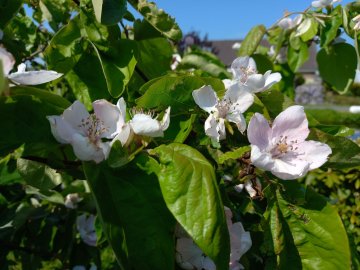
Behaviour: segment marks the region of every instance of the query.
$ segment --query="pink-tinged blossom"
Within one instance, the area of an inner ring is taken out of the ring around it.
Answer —
[[[202,250],[196,245],[192,239],[183,235],[183,232],[177,240],[176,249],[176,261],[179,266],[183,269],[190,270],[216,270],[216,266],[212,260],[202,252]],[[231,251],[230,255],[229,270],[239,270],[244,268],[239,262],[240,258],[249,250],[252,244],[250,233],[245,231],[241,223],[241,222],[232,223],[232,214],[229,208],[225,207],[226,220],[229,232],[230,238],[230,245]]]
[[[355,31],[359,31],[360,29],[360,14],[356,16],[351,20],[354,22],[353,30]]]
[[[97,237],[95,229],[95,216],[93,215],[88,215],[84,214],[82,215],[77,217],[76,224],[77,225],[77,229],[83,242],[90,246],[96,246],[97,238]]]
[[[301,22],[303,18],[303,15],[298,15],[293,19],[289,17],[286,17],[280,20],[277,24],[279,27],[285,30],[289,30],[294,28],[298,26]]]
[[[52,133],[56,140],[64,144],[71,144],[74,150],[75,155],[81,160],[88,161],[92,160],[98,163],[102,161],[108,157],[111,147],[110,142],[120,131],[124,123],[122,120],[121,113],[117,106],[114,105],[105,100],[98,100],[93,103],[94,113],[90,114],[82,103],[78,101],[76,101],[59,116],[49,116],[47,117],[50,123]]]
[[[248,129],[248,138],[251,144],[251,160],[253,165],[266,171],[270,171],[276,176],[284,180],[291,179],[295,179],[304,176],[308,171],[322,166],[327,160],[332,151],[328,145],[317,141],[304,141],[309,134],[308,123],[303,106],[291,106],[277,116],[274,121],[271,127],[263,115],[257,113],[251,118]]]
[[[253,58],[246,56],[244,57],[240,57],[235,59],[232,64],[231,68],[233,75],[233,82],[242,85],[244,90],[245,89],[252,94],[264,91],[268,89],[272,86],[277,83],[281,80],[281,73],[271,73],[270,70],[265,72],[265,74],[259,74],[257,70],[256,64]]]
[[[57,79],[63,75],[54,71],[43,70],[35,71],[26,71],[26,65],[23,63],[18,66],[17,72],[11,73],[10,72],[13,68],[15,64],[15,60],[11,53],[10,53],[4,48],[0,47],[0,61],[2,62],[4,75],[12,82],[15,84],[24,85],[36,85],[46,83]]]
[[[236,124],[239,131],[244,132],[246,128],[246,122],[243,114],[252,104],[254,99],[253,95],[244,90],[242,90],[240,85],[236,84],[232,84],[226,92],[224,98],[220,100],[211,86],[204,86],[199,89],[194,90],[192,94],[195,102],[200,108],[209,113],[209,115],[205,122],[204,126],[206,135],[215,140],[218,141],[222,140],[226,138],[225,121],[232,122]]]
[[[79,195],[78,193],[69,193],[65,198],[64,204],[66,208],[71,209],[76,209],[77,207],[77,205],[82,199]]]

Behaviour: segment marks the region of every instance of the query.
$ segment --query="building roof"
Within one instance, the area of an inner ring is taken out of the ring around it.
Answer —
[[[236,50],[232,49],[233,44],[236,43],[240,43],[243,41],[241,40],[212,40],[212,46],[215,50],[217,53],[217,55],[224,64],[229,67],[234,59],[237,57]],[[317,63],[316,60],[317,49],[315,44],[313,43],[309,51],[309,58],[299,70],[300,73],[315,73],[318,69]],[[265,40],[261,42],[261,45],[268,47],[269,47],[269,43]]]

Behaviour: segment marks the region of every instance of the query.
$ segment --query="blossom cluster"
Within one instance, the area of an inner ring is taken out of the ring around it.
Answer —
[[[81,160],[88,161],[92,160],[99,163],[109,156],[110,150],[115,141],[120,141],[123,146],[129,143],[133,139],[134,135],[153,137],[159,137],[163,136],[163,132],[168,128],[170,119],[170,106],[166,111],[161,121],[153,118],[151,113],[146,113],[134,110],[134,114],[131,120],[126,121],[126,103],[121,97],[115,105],[103,99],[97,100],[92,103],[94,111],[91,115],[80,101],[76,101],[59,116],[55,115],[47,117],[50,123],[52,133],[56,140],[64,144],[68,144],[72,145],[75,155]]]
[[[291,106],[277,116],[271,126],[262,114],[255,113],[250,121],[247,134],[249,142],[251,143],[251,161],[253,165],[263,170],[270,171],[276,176],[285,180],[298,178],[304,176],[308,171],[319,167],[324,164],[331,153],[331,148],[326,144],[314,141],[305,141],[309,134],[308,123],[303,106]],[[246,129],[246,122],[243,114],[252,104],[254,100],[254,94],[266,90],[276,83],[280,81],[281,77],[279,73],[272,73],[268,71],[263,75],[257,72],[255,61],[249,57],[240,57],[235,59],[231,67],[233,75],[233,79],[224,81],[226,89],[224,98],[220,100],[217,96],[216,92],[209,86],[204,86],[199,89],[193,91],[193,96],[197,105],[210,114],[204,123],[205,133],[212,139],[218,141],[226,138],[225,125],[225,120],[236,124],[240,132],[244,133]]]

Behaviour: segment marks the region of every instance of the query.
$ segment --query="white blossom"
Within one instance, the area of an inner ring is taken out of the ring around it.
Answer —
[[[82,200],[80,197],[78,193],[70,193],[65,197],[65,201],[64,204],[66,208],[73,209],[77,208],[77,204]]]
[[[293,19],[289,17],[286,17],[280,20],[277,24],[279,27],[285,30],[289,30],[294,28],[298,26],[301,22],[303,18],[303,16],[304,15],[300,14]]]
[[[324,164],[331,153],[331,148],[326,144],[315,141],[305,141],[309,133],[308,123],[303,106],[291,106],[277,116],[274,121],[271,127],[263,115],[257,113],[251,118],[248,129],[248,138],[251,144],[251,160],[253,165],[266,171],[270,171],[276,176],[284,180],[291,179],[295,179],[304,176],[308,171],[319,167]]]
[[[220,100],[217,96],[216,92],[213,90],[211,86],[204,86],[199,89],[193,91],[192,94],[196,104],[205,111],[209,113],[209,115],[205,122],[204,126],[206,135],[215,140],[218,141],[222,140],[226,138],[225,125],[225,120],[236,124],[239,131],[244,132],[246,128],[246,122],[243,114],[252,104],[254,99],[253,95],[244,90],[242,90],[240,85],[234,83],[226,92],[224,98]]]
[[[95,228],[95,217],[96,216],[92,215],[83,214],[83,215],[78,216],[76,222],[77,226],[77,229],[83,242],[90,246],[96,246],[97,238]]]
[[[4,48],[0,47],[0,61],[2,62],[4,75],[15,84],[26,85],[36,85],[46,83],[57,79],[63,75],[54,71],[43,70],[35,71],[26,71],[26,65],[23,63],[18,66],[17,72],[11,73],[10,72],[13,68],[15,64],[15,60],[11,53],[10,53]]]
[[[233,75],[233,79],[234,83],[237,83],[244,86],[244,90],[245,89],[252,94],[264,91],[268,89],[273,85],[281,80],[281,73],[271,73],[270,70],[265,72],[265,74],[259,74],[257,70],[256,64],[253,58],[246,56],[244,57],[240,57],[235,59],[232,64],[231,68]]]
[[[165,112],[161,121],[157,120],[157,117],[153,118],[153,113],[146,113],[141,110],[139,111],[133,110],[133,116],[130,121],[126,122],[126,104],[123,98],[120,98],[117,104],[118,109],[121,111],[121,122],[122,124],[118,134],[113,141],[118,140],[124,145],[130,141],[134,134],[142,136],[155,137],[160,137],[164,136],[164,131],[169,127],[170,121],[170,107],[167,108]]]
[[[94,113],[90,114],[89,113],[81,102],[76,101],[59,116],[49,116],[47,117],[50,123],[52,133],[56,140],[64,144],[71,144],[74,150],[75,155],[81,160],[88,161],[92,160],[98,163],[107,158],[110,151],[110,140],[114,138],[120,131],[124,123],[119,110],[118,107],[105,100],[98,100],[93,103]],[[103,141],[104,139],[108,141]]]
[[[316,8],[320,8],[320,9],[324,8],[328,6],[330,6],[336,3],[336,2],[340,2],[342,0],[315,0],[317,1],[313,1],[311,5],[312,5],[312,7]]]
[[[173,54],[172,57],[172,62],[170,68],[171,66],[171,70],[175,70],[180,63],[182,59],[180,55],[176,53],[177,54]]]

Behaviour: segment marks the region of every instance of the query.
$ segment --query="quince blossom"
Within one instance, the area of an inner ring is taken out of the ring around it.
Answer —
[[[241,89],[241,88],[238,84],[234,84],[227,90],[223,99],[219,100],[216,93],[211,86],[204,86],[199,89],[193,91],[192,94],[196,104],[205,111],[209,113],[209,115],[205,122],[204,126],[206,135],[215,140],[218,141],[225,139],[226,135],[225,128],[225,120],[232,122],[236,124],[240,132],[244,132],[246,128],[246,122],[243,114],[252,104],[254,99],[253,95]]]
[[[76,223],[77,227],[77,229],[83,242],[90,246],[96,246],[97,238],[97,237],[95,229],[95,216],[93,215],[88,215],[84,214],[82,215],[77,217]]]
[[[311,5],[313,6],[311,7],[317,8],[321,8],[321,9],[326,7],[329,6],[330,6],[337,2],[339,2],[342,0],[315,0],[317,1],[313,1]]]
[[[176,261],[182,269],[191,270],[195,269],[198,270],[216,270],[216,267],[214,263],[208,256],[204,255],[202,251],[194,242],[191,238],[182,235],[177,239],[176,250]],[[241,222],[232,223],[232,213],[229,208],[225,207],[226,220],[229,232],[230,238],[230,245],[231,251],[230,255],[229,270],[239,270],[244,268],[239,262],[240,258],[249,250],[252,244],[250,233],[245,231],[241,223]]]
[[[82,102],[76,101],[59,116],[47,116],[51,126],[52,133],[56,140],[64,144],[71,144],[74,150],[75,155],[81,160],[87,161],[92,160],[98,163],[107,158],[111,149],[110,141],[103,141],[103,139],[111,140],[118,134],[122,126],[121,112],[119,111],[118,107],[105,100],[98,100],[93,102],[94,114],[89,114]]]
[[[69,193],[65,198],[64,204],[66,208],[71,209],[75,209],[77,208],[77,204],[82,200],[79,195],[78,193]]]
[[[118,134],[114,140],[118,140],[124,145],[128,143],[132,138],[134,134],[143,136],[154,137],[160,137],[164,136],[164,131],[169,127],[170,121],[170,107],[167,108],[163,117],[161,121],[160,121],[153,117],[152,113],[145,113],[142,111],[138,111],[134,110],[134,113],[132,119],[126,123],[126,104],[123,98],[120,98],[117,104],[117,106],[121,113],[120,116],[121,128]]]
[[[257,113],[251,118],[248,129],[248,138],[251,144],[251,160],[254,166],[271,172],[276,176],[285,180],[298,178],[303,176],[310,170],[320,167],[326,162],[328,157],[332,152],[330,147],[326,144],[315,141],[305,141],[309,133],[308,123],[303,106],[291,106],[277,116],[274,121],[271,127],[263,115]]]
[[[285,30],[289,30],[294,28],[300,24],[303,18],[304,17],[300,14],[293,19],[289,17],[286,17],[280,20],[277,24],[279,27]]]
[[[2,62],[4,75],[10,79],[13,83],[23,85],[36,85],[46,83],[57,79],[63,75],[54,71],[43,70],[35,71],[26,71],[26,65],[23,63],[18,66],[17,72],[11,73],[9,72],[14,68],[15,60],[12,54],[5,49],[0,46],[0,61]]]
[[[233,81],[244,86],[244,89],[251,93],[256,93],[264,91],[268,89],[273,85],[281,80],[281,73],[271,73],[270,70],[265,72],[265,74],[259,74],[257,70],[256,64],[253,58],[246,56],[244,57],[239,57],[234,60],[231,66],[231,68],[233,75]]]

